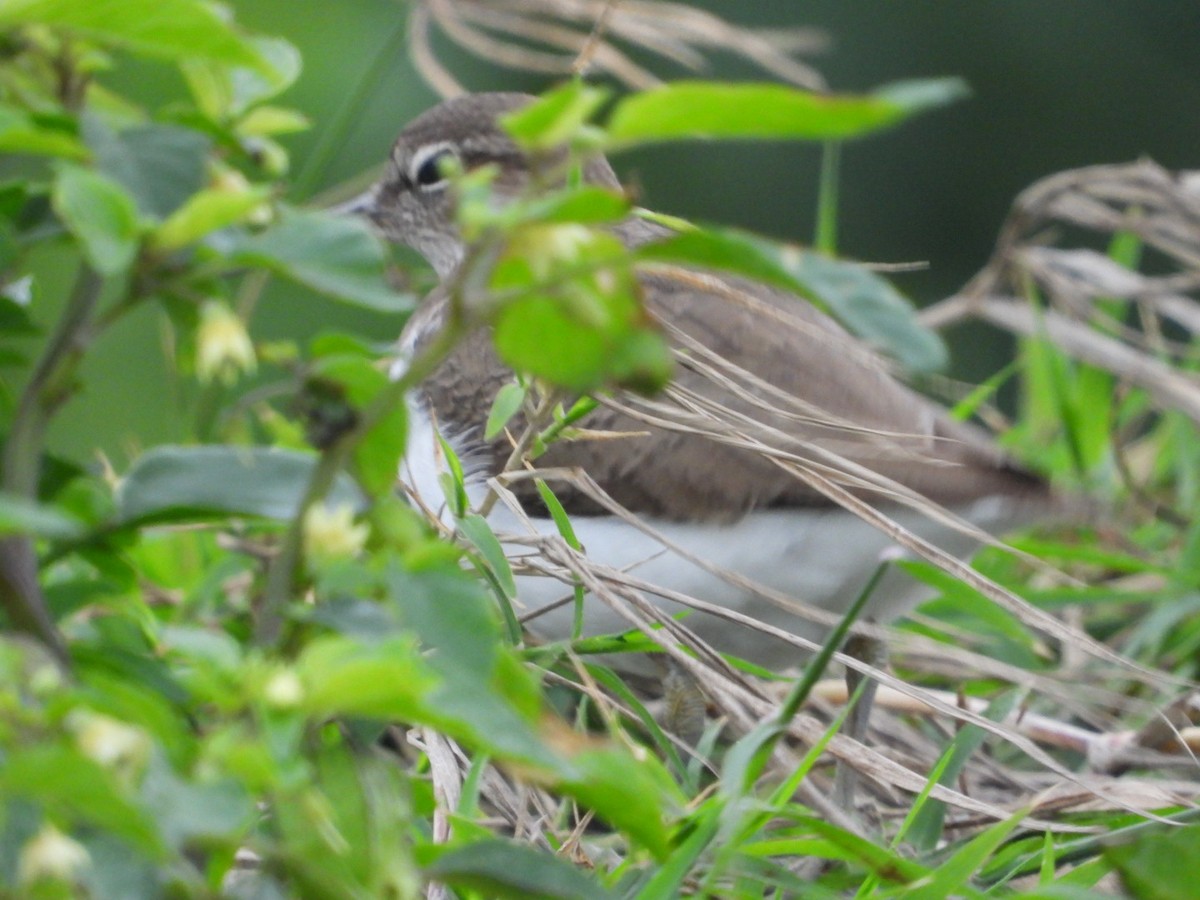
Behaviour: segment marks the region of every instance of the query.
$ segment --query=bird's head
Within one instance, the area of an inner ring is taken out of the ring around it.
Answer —
[[[498,119],[529,104],[535,98],[520,93],[486,93],[464,95],[433,107],[408,124],[396,140],[382,178],[365,193],[341,209],[364,216],[388,239],[413,248],[445,279],[462,261],[466,249],[456,221],[456,199],[448,173],[453,166],[467,172],[490,163],[498,172],[492,184],[493,197],[502,202],[528,191],[531,177],[531,161],[502,127]],[[606,160],[597,156],[584,163],[585,180],[617,188],[617,181]],[[554,164],[565,159],[565,149],[554,159],[539,159],[540,171],[554,169]]]

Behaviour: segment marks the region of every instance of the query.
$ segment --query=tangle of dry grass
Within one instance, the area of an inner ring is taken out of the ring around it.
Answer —
[[[824,82],[817,71],[796,57],[820,49],[825,40],[811,29],[753,29],[741,27],[703,10],[663,0],[412,0],[409,28],[411,57],[423,78],[444,98],[460,94],[466,90],[439,60],[433,42],[434,29],[465,50],[501,66],[561,77],[582,73],[610,77],[629,88],[646,89],[662,82],[639,58],[673,64],[693,73],[706,69],[709,55],[719,51],[745,59],[773,77],[810,89],[821,89]]]
[[[810,445],[678,388],[655,400],[625,396],[601,401],[651,426],[674,429],[755,451],[886,533],[899,545],[949,572],[1001,605],[1058,649],[1062,670],[1034,672],[993,659],[971,647],[969,634],[958,647],[866,623],[855,627],[890,641],[909,670],[952,671],[956,679],[991,678],[1025,692],[1019,709],[997,723],[988,718],[984,701],[920,688],[857,659],[838,654],[837,661],[876,680],[884,687],[869,744],[828,734],[828,704],[845,702],[838,683],[824,683],[775,751],[777,772],[798,766],[806,748],[828,739],[825,753],[852,766],[873,785],[876,813],[884,819],[901,818],[955,731],[967,724],[983,729],[1004,754],[975,754],[954,788],[939,784],[932,792],[948,806],[947,833],[968,832],[1027,807],[1034,812],[1029,826],[1065,830],[1064,813],[1119,808],[1153,817],[1152,810],[1194,803],[1199,736],[1191,697],[1168,703],[1191,686],[1172,676],[1134,664],[1066,619],[1037,608],[911,532],[853,491],[865,486],[927,516],[968,529],[949,512],[825,448]],[[1020,334],[1044,334],[1066,355],[1102,368],[1147,394],[1161,408],[1200,421],[1200,382],[1182,367],[1200,312],[1193,295],[1200,283],[1200,179],[1143,162],[1064,173],[1036,184],[1019,197],[987,266],[962,292],[925,312],[926,322],[941,327],[974,316]],[[668,592],[629,573],[598,565],[559,537],[540,534],[527,520],[528,530],[503,535],[516,571],[560,580],[566,603],[576,583],[660,647],[664,656],[704,689],[710,712],[710,733],[742,734],[777,712],[780,684],[761,681],[734,667],[651,599],[656,597],[792,643],[801,654],[815,649],[810,641],[697,598]],[[554,825],[561,840],[573,840],[581,855],[581,824],[548,795],[492,772],[484,790],[508,829],[543,840],[537,829]],[[837,425],[836,419],[779,396],[703,348],[688,346],[686,362],[772,413]],[[516,467],[489,482],[494,497],[520,520],[525,514],[508,487],[516,480],[536,477],[568,485],[649,535],[654,526],[622,508],[581,472]],[[1098,250],[1068,246],[1051,228],[1065,224],[1089,232],[1081,240],[1132,231],[1155,253],[1153,275],[1120,266]],[[837,618],[726,571],[721,576],[826,626]],[[845,819],[830,798],[828,780],[819,771],[803,785],[803,801],[835,821]],[[613,716],[633,716],[617,696],[580,677],[576,687]],[[1137,307],[1138,328],[1128,327],[1096,307],[1100,298],[1121,300]],[[468,761],[459,753],[458,774],[443,753],[448,784],[463,777]],[[906,452],[887,435],[877,435],[880,452]],[[1035,308],[1027,299],[1031,282],[1043,305]],[[666,552],[683,552],[658,534]],[[1067,661],[1087,658],[1084,670]]]

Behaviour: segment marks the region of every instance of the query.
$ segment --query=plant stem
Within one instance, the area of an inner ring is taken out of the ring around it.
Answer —
[[[818,194],[817,223],[813,242],[816,249],[831,256],[836,254],[837,240],[839,177],[841,150],[841,143],[834,141],[828,141],[823,146]]]
[[[255,632],[256,642],[261,646],[273,646],[279,642],[286,607],[294,591],[297,571],[301,562],[305,520],[308,510],[327,493],[343,464],[359,441],[402,400],[407,391],[431,374],[459,340],[465,328],[455,316],[429,346],[416,357],[402,376],[385,387],[361,416],[358,422],[323,453],[313,472],[299,506],[285,533],[278,553],[272,560],[268,569],[266,589]]]
[[[85,262],[82,266],[67,305],[22,394],[4,450],[2,484],[5,491],[22,499],[36,500],[41,472],[46,432],[53,413],[71,395],[73,374],[89,337],[103,284],[101,276]],[[0,540],[0,603],[15,628],[36,638],[48,648],[60,664],[67,665],[65,644],[55,625],[38,582],[37,558],[30,537],[16,536]]]

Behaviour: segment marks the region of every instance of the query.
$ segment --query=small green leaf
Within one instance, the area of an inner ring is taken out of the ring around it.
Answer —
[[[397,403],[363,435],[353,451],[356,475],[365,490],[373,496],[379,496],[393,489],[399,469],[400,459],[404,452],[407,430],[406,410],[402,403]],[[319,358],[313,369],[315,375],[336,383],[344,392],[345,399],[358,411],[365,411],[386,387],[392,383],[386,374],[378,369],[371,358],[355,355],[332,355]]]
[[[432,718],[428,708],[429,697],[439,684],[439,679],[426,663],[411,636],[404,635],[379,641],[358,641],[342,636],[320,637],[309,642],[297,660],[296,670],[305,687],[301,708],[313,716],[352,715],[390,720],[428,721]]]
[[[286,210],[279,223],[259,234],[244,237],[236,244],[228,258],[231,263],[265,267],[296,282],[338,300],[386,312],[404,312],[412,308],[412,299],[391,289],[385,277],[385,253],[379,239],[363,221],[321,212]]]
[[[243,115],[255,105],[275,96],[294,83],[301,70],[300,54],[295,47],[284,39],[257,37],[250,41],[267,65],[257,68],[249,68],[243,65],[229,65],[226,61],[203,58],[186,59],[181,67],[200,108],[207,117],[215,122],[224,122]]]
[[[914,371],[928,371],[943,368],[948,358],[942,339],[919,323],[913,305],[886,280],[859,264],[772,241],[734,229],[692,229],[640,247],[634,256],[641,262],[664,262],[730,272],[807,297],[838,318],[848,329]]]
[[[113,181],[93,171],[70,164],[62,164],[58,170],[53,189],[52,202],[55,210],[66,226],[79,241],[88,261],[96,271],[104,275],[114,275],[128,268],[135,258],[138,250],[139,220],[133,200]]]
[[[83,523],[55,508],[39,504],[29,500],[0,492],[0,535],[19,534],[27,534],[43,538],[66,540],[78,537],[85,531]]]
[[[941,338],[918,321],[914,306],[886,280],[858,263],[830,258],[817,253],[803,253],[793,273],[814,295],[819,298],[849,330],[894,358],[910,371],[935,371],[944,368],[948,361],[948,353]]]
[[[0,104],[0,152],[11,154],[23,154],[56,156],[78,160],[87,159],[87,150],[73,135],[61,130],[39,126],[23,111]]]
[[[510,382],[501,387],[494,400],[485,426],[484,437],[489,441],[496,437],[519,411],[524,401],[527,392],[525,386],[516,382]]]
[[[632,205],[628,197],[618,192],[594,185],[585,184],[541,194],[524,203],[518,203],[503,208],[495,213],[499,224],[511,226],[517,222],[595,224],[618,221],[628,214]]]
[[[625,249],[613,235],[579,225],[530,225],[516,233],[506,253],[492,272],[491,286],[497,295],[507,297],[494,316],[494,343],[501,358],[515,369],[582,393],[608,383],[638,388],[654,379],[659,359],[666,359],[665,346],[656,358],[652,344],[661,340],[646,317]]]
[[[306,130],[311,127],[311,119],[297,111],[276,106],[265,105],[254,108],[238,121],[237,130],[240,134],[248,136],[270,136],[295,133]]]
[[[476,514],[468,514],[458,521],[458,528],[467,539],[481,554],[487,566],[506,599],[511,600],[515,598],[517,592],[513,574],[502,546],[486,520]]]
[[[523,108],[502,117],[502,124],[518,143],[531,150],[548,150],[564,145],[579,133],[580,129],[607,98],[610,92],[604,89],[590,86],[579,80],[574,80],[540,97]]]
[[[862,96],[824,95],[776,84],[739,84],[679,81],[629,96],[619,102],[608,122],[608,137],[615,146],[681,139],[754,139],[837,140],[861,136],[901,121],[932,106],[945,104],[964,96],[965,85],[955,78],[902,83]]]
[[[207,58],[269,70],[266,62],[252,44],[240,35],[217,13],[212,5],[196,0],[50,0],[8,0],[0,8],[0,29],[20,24],[42,24],[69,29],[98,40],[116,43],[147,55],[176,60],[197,57]]]
[[[203,518],[215,515],[248,515],[281,520],[294,518],[316,461],[312,454],[259,447],[211,446],[159,446],[141,455],[121,482],[116,495],[119,521],[126,523]],[[362,503],[361,495],[347,477],[337,480],[327,500],[333,506],[349,505],[357,509]]]
[[[191,196],[184,205],[171,214],[150,236],[150,243],[153,248],[165,252],[170,252],[181,248],[212,232],[244,221],[249,214],[268,200],[271,194],[269,187],[262,186],[239,191],[217,188],[203,190]]]
[[[483,839],[443,852],[424,871],[425,876],[452,887],[482,891],[485,895],[523,900],[527,898],[545,898],[549,900],[600,900],[613,896],[579,869],[560,858],[523,844],[497,839]]]

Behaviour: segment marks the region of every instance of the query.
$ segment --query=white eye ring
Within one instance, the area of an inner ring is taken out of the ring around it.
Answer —
[[[431,191],[444,189],[449,183],[441,168],[442,161],[448,157],[457,160],[458,156],[457,149],[453,143],[444,141],[422,146],[413,153],[408,168],[409,181],[418,190]]]

